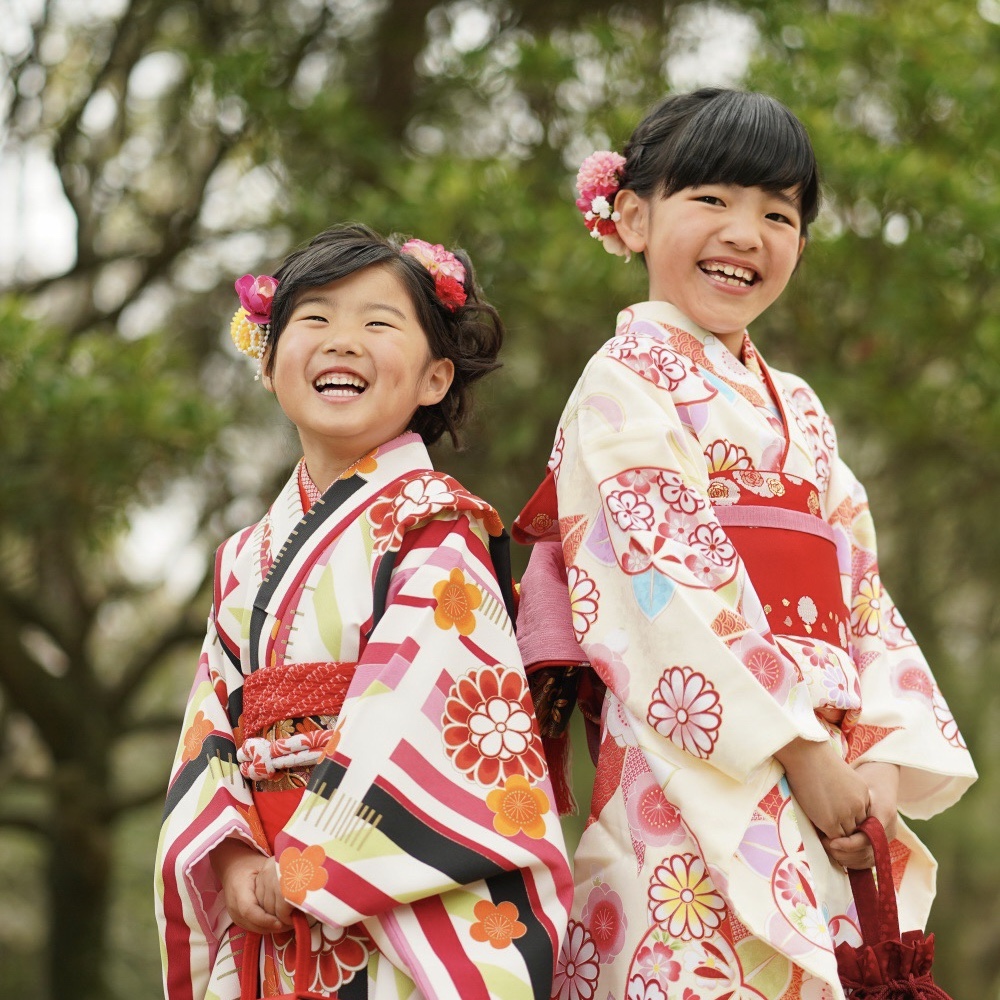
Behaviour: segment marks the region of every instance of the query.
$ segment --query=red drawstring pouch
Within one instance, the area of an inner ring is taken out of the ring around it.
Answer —
[[[889,847],[881,822],[869,816],[859,826],[874,846],[876,881],[871,870],[850,870],[849,874],[862,934],[862,945],[855,947],[842,942],[835,950],[840,978],[848,1000],[952,1000],[934,981],[931,972],[934,950],[934,937],[917,930],[900,933],[897,904],[892,877]]]

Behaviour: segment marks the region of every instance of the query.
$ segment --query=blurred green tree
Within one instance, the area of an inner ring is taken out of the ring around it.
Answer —
[[[990,824],[1000,798],[994,719],[999,699],[983,681],[998,660],[998,618],[991,600],[1000,530],[991,514],[999,474],[997,248],[1000,220],[997,4],[816,0],[698,3],[489,0],[288,0],[129,0],[114,14],[105,5],[48,0],[25,32],[0,46],[7,73],[0,104],[6,160],[54,165],[76,232],[68,266],[15,261],[0,322],[0,460],[0,617],[11,640],[0,654],[0,738],[8,763],[0,780],[0,837],[11,863],[0,862],[0,893],[17,918],[0,921],[0,978],[26,998],[156,996],[158,971],[148,886],[158,802],[208,601],[201,579],[212,544],[257,515],[296,454],[282,423],[224,344],[235,275],[270,268],[286,250],[331,222],[352,219],[468,248],[508,326],[507,367],[483,389],[481,419],[467,451],[440,456],[450,470],[513,516],[543,467],[560,408],[586,358],[610,333],[617,308],[646,294],[641,265],[624,266],[589,241],[572,205],[574,167],[591,149],[621,144],[647,105],[670,86],[742,77],[742,39],[753,47],[747,83],[781,96],[810,126],[825,173],[827,206],[793,287],[755,333],[773,363],[809,377],[837,417],[846,454],[868,485],[881,532],[885,578],[931,658],[980,764],[984,780],[967,802],[925,831],[946,873],[936,911],[941,979],[960,995],[993,995],[1000,981],[995,898],[1000,875]],[[151,549],[167,531],[183,532],[163,570],[135,565],[135,540]]]

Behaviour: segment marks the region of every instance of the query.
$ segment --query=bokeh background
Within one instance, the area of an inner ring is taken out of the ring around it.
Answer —
[[[441,449],[437,460],[512,518],[541,475],[560,408],[586,358],[612,331],[616,309],[645,295],[642,265],[607,256],[587,235],[573,204],[575,167],[593,148],[619,148],[645,109],[666,91],[714,83],[764,89],[789,103],[811,130],[823,169],[825,206],[791,287],[753,332],[770,362],[807,376],[836,417],[844,454],[868,486],[880,535],[883,576],[928,654],[980,767],[981,781],[952,811],[917,828],[940,860],[939,895],[930,926],[939,934],[938,977],[959,1000],[1000,997],[1000,736],[1000,569],[1000,176],[1000,0],[772,0],[717,2],[517,0],[0,0],[0,969],[0,994],[25,1000],[152,1000],[159,996],[159,947],[151,905],[152,862],[160,805],[208,607],[210,552],[228,533],[256,519],[299,453],[280,412],[227,341],[236,275],[269,271],[286,251],[332,222],[351,220],[468,248],[509,329],[504,368],[480,392],[481,414],[464,453]]]

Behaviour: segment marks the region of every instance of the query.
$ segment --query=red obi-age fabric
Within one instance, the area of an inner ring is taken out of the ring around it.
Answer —
[[[715,515],[736,549],[763,607],[773,633],[819,639],[846,650],[849,613],[845,604],[833,531],[821,516],[817,487],[803,479],[773,471],[733,470],[712,474],[708,491]]]

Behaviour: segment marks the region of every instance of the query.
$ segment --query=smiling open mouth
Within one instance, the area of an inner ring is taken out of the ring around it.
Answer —
[[[320,393],[326,396],[355,397],[364,392],[368,386],[368,382],[359,376],[343,373],[329,373],[319,376],[313,383],[315,389]]]
[[[752,269],[731,264],[713,261],[709,261],[699,264],[700,269],[715,280],[733,287],[752,287],[759,279],[759,275]]]

